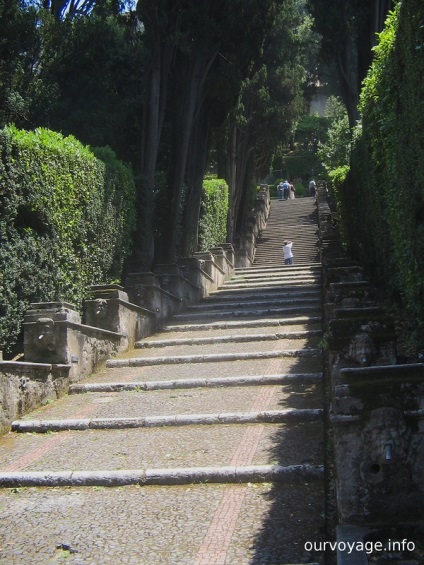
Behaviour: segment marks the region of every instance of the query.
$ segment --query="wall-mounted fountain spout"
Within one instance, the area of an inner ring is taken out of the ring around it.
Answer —
[[[385,457],[386,461],[390,461],[392,458],[392,444],[390,443],[386,443],[384,447]]]

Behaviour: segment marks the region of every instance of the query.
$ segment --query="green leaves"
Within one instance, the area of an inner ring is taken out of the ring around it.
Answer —
[[[229,201],[228,200],[228,185],[223,179],[211,178],[205,178],[203,185],[203,193],[201,214],[199,235],[200,243],[200,250],[204,251],[211,247],[215,246],[226,241],[227,231],[227,217]]]
[[[101,160],[97,159],[92,150],[80,144],[76,139],[43,129],[27,132],[11,126],[0,131],[0,193],[4,196],[0,210],[0,269],[2,280],[0,291],[0,303],[4,306],[0,312],[0,347],[10,353],[19,336],[21,319],[30,302],[64,300],[80,306],[88,285],[110,281],[120,277],[124,257],[130,253],[134,218],[135,187],[131,170],[117,159],[110,149],[96,150]]]
[[[423,105],[424,89],[422,78],[424,71],[424,58],[415,48],[422,43],[422,27],[424,23],[424,6],[420,0],[399,3],[387,18],[385,30],[379,34],[373,64],[363,84],[360,100],[361,122],[355,132],[353,144],[350,190],[344,197],[350,229],[351,249],[360,249],[362,257],[375,280],[391,295],[400,299],[418,328],[421,323],[424,306],[424,291],[422,285],[424,278],[424,191],[423,187],[424,167],[423,141],[424,121]]]

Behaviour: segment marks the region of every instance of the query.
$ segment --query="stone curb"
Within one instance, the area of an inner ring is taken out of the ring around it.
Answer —
[[[209,295],[203,298],[201,304],[214,304],[220,302],[229,302],[241,299],[265,300],[266,298],[270,298],[272,300],[283,297],[290,298],[299,298],[320,296],[320,290],[313,288],[302,289],[297,286],[291,287],[283,286],[278,288],[272,287],[268,289],[264,287],[259,290],[247,291],[238,292],[230,289],[227,291],[221,289],[210,292]]]
[[[243,467],[205,467],[162,469],[98,471],[25,472],[0,473],[0,488],[39,487],[86,486],[102,486],[109,487],[129,485],[149,486],[154,485],[178,485],[202,483],[234,483],[257,482],[288,482],[298,480],[322,479],[324,475],[324,470],[322,466],[314,466],[306,465],[293,465],[285,467],[276,465],[263,465]]]
[[[242,320],[231,322],[215,322],[195,324],[185,324],[167,325],[160,328],[160,330],[164,332],[180,331],[199,331],[207,329],[228,329],[254,327],[274,327],[289,325],[308,323],[322,323],[322,316],[299,316],[299,317],[268,319],[248,320]]]
[[[293,265],[288,270],[287,266],[282,265],[276,269],[265,269],[261,267],[257,267],[255,271],[250,268],[246,268],[236,269],[233,278],[236,280],[242,277],[248,279],[262,278],[267,276],[271,279],[277,277],[286,278],[302,276],[306,277],[311,276],[320,275],[321,271],[320,266],[312,267],[305,265],[299,266]]]
[[[115,360],[109,360],[105,363],[107,368],[148,366],[151,365],[174,364],[204,363],[263,359],[302,357],[314,357],[322,354],[321,349],[313,348],[308,349],[290,350],[285,350],[265,352],[214,354],[210,354],[187,356],[163,357],[156,357],[134,358]]]
[[[276,410],[242,413],[224,413],[150,416],[135,418],[101,418],[42,420],[20,420],[12,422],[11,427],[12,431],[23,433],[45,433],[53,431],[84,430],[125,429],[178,426],[201,425],[232,424],[275,423],[290,422],[294,421],[303,423],[321,419],[323,415],[323,409],[294,409],[292,410]]]
[[[302,286],[306,284],[320,284],[320,276],[313,276],[306,278],[298,278],[282,279],[270,280],[266,277],[253,281],[244,281],[226,282],[219,290],[242,289],[254,289],[261,288],[265,282],[268,287],[276,286],[280,287],[283,285],[295,285]]]
[[[269,298],[250,300],[246,297],[243,299],[237,300],[230,300],[216,301],[212,303],[204,302],[188,306],[186,311],[189,313],[194,313],[199,310],[209,313],[213,312],[215,310],[227,308],[245,308],[246,305],[252,308],[261,307],[271,307],[274,305],[284,306],[282,305],[292,305],[301,303],[303,307],[305,305],[316,304],[320,305],[321,301],[319,296],[306,296],[298,297],[294,296],[294,297],[269,299]]]
[[[296,373],[290,374],[259,375],[234,377],[221,377],[202,379],[187,379],[160,381],[124,382],[75,384],[70,386],[69,393],[74,394],[96,392],[144,391],[186,389],[206,387],[217,387],[267,385],[290,383],[301,384],[318,381],[321,381],[323,377],[322,373]]]
[[[275,266],[256,266],[254,265],[248,268],[243,267],[235,269],[235,275],[246,273],[265,273],[283,273],[287,274],[287,266],[282,265],[277,267]],[[290,272],[303,271],[321,271],[321,263],[312,263],[309,265],[296,266],[290,270]]]
[[[210,292],[208,296],[204,297],[202,300],[206,302],[230,301],[239,297],[243,298],[250,297],[261,297],[262,300],[266,297],[276,297],[284,295],[289,297],[296,296],[300,297],[320,294],[320,290],[313,286],[304,288],[304,287],[298,285],[288,286],[290,285],[279,286],[273,285],[269,287],[263,285],[259,288],[247,289],[242,289],[239,291],[229,288],[229,289],[220,288]]]
[[[189,320],[200,319],[204,320],[220,318],[224,316],[239,318],[244,318],[252,316],[260,316],[267,315],[271,316],[279,314],[310,312],[317,312],[321,309],[321,305],[319,301],[315,301],[315,305],[309,305],[290,307],[260,308],[251,310],[249,309],[240,310],[234,309],[225,309],[206,312],[189,312],[182,314],[176,314],[174,317],[175,320]]]
[[[138,341],[133,345],[137,349],[157,348],[177,345],[197,345],[227,343],[241,343],[253,341],[262,341],[286,339],[300,339],[306,337],[318,336],[322,334],[322,330],[304,330],[306,331],[276,333],[272,334],[257,334],[225,336],[190,338],[169,339],[146,341]]]

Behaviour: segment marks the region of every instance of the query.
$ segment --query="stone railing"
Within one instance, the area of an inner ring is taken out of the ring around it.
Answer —
[[[132,348],[136,342],[155,332],[172,316],[216,289],[232,276],[236,267],[250,266],[253,260],[258,235],[266,225],[270,204],[268,187],[262,187],[240,244],[244,247],[234,248],[232,244],[226,243],[168,265],[158,265],[153,272],[135,272],[128,274],[122,285],[99,285],[88,288],[88,299],[84,301],[82,318],[73,305],[61,302],[32,304],[24,319],[24,361],[0,361],[0,434],[8,431],[12,421],[40,405],[67,393],[69,385],[90,374],[110,357]]]
[[[424,364],[401,364],[397,363],[395,323],[391,315],[379,302],[378,292],[367,279],[360,266],[343,253],[337,231],[337,222],[327,198],[325,186],[318,188],[318,204],[324,288],[325,336],[330,399],[329,421],[334,447],[335,488],[337,501],[338,541],[342,542],[359,535],[358,544],[373,530],[373,539],[378,539],[378,529],[389,526],[395,530],[398,526],[407,523],[412,527],[421,521],[424,502],[424,485],[421,472],[424,467]],[[365,554],[339,554],[338,564],[368,563]],[[407,537],[404,529],[401,537]]]

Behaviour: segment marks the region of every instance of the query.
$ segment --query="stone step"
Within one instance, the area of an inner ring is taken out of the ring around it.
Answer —
[[[322,373],[297,373],[287,374],[279,373],[281,374],[249,375],[222,377],[198,378],[156,381],[118,382],[94,383],[75,384],[70,386],[69,394],[93,393],[97,392],[102,393],[112,392],[133,391],[176,390],[209,387],[256,386],[284,384],[306,384],[320,382],[323,377]]]
[[[235,274],[242,273],[248,273],[246,274],[253,273],[251,274],[259,273],[266,274],[275,272],[282,273],[286,272],[286,266],[267,266],[269,267],[256,266],[255,263],[252,267],[246,268],[235,268]],[[315,272],[321,272],[321,264],[309,264],[311,265],[306,265],[298,269],[300,271],[305,271],[309,270]]]
[[[266,253],[266,255],[256,254],[254,260],[254,265],[258,267],[275,266],[283,266],[286,270],[289,266],[285,265],[283,256],[282,252],[276,252],[275,254],[271,253]],[[312,254],[303,255],[295,253],[294,258],[294,265],[299,266],[309,266],[311,262],[319,260],[319,252],[315,252]],[[293,269],[293,265],[289,267]]]
[[[135,357],[127,359],[108,359],[105,366],[109,368],[128,367],[138,367],[151,365],[205,363],[226,362],[257,359],[263,360],[268,359],[288,357],[317,357],[322,355],[321,349],[315,348],[304,348],[293,350],[261,351],[218,354],[190,355],[179,356],[147,357]]]
[[[198,331],[216,329],[225,329],[223,330],[242,328],[265,327],[275,327],[299,324],[314,324],[322,322],[322,315],[305,315],[301,316],[297,316],[269,319],[271,318],[265,318],[253,320],[220,321],[218,322],[186,324],[181,324],[177,322],[163,326],[162,325],[161,332],[177,332]]]
[[[166,416],[153,416],[126,418],[94,418],[51,420],[20,420],[12,422],[12,431],[20,433],[43,433],[73,430],[113,430],[161,427],[191,426],[240,424],[299,423],[321,420],[323,415],[323,409],[291,409],[289,410],[267,410],[259,412],[243,412],[200,414],[178,414]]]
[[[256,267],[279,266],[287,268],[284,264],[283,254],[282,250],[268,251],[265,253],[256,253],[254,259],[254,264]],[[296,266],[303,266],[307,267],[313,263],[319,261],[319,250],[304,253],[293,250],[294,260]]]
[[[228,286],[241,281],[250,281],[255,282],[263,280],[265,282],[269,281],[271,282],[277,279],[283,282],[287,279],[304,279],[313,278],[318,281],[320,281],[320,273],[318,269],[313,269],[307,268],[303,269],[294,265],[295,266],[283,266],[281,271],[266,273],[262,271],[251,273],[244,271],[240,271],[234,275],[231,279],[225,282],[223,286]]]
[[[147,340],[139,341],[135,343],[135,348],[140,349],[161,348],[170,346],[189,345],[202,345],[211,344],[234,343],[239,343],[278,340],[291,339],[299,339],[309,337],[318,337],[322,335],[322,330],[308,330],[293,332],[261,333],[249,334],[200,337],[178,338],[173,339]]]
[[[177,381],[189,379],[208,379],[216,377],[223,378],[236,378],[246,376],[285,374],[312,373],[322,370],[321,359],[313,356],[301,357],[278,357],[266,359],[261,358],[253,359],[241,359],[226,363],[206,362],[190,364],[181,363],[172,365],[168,364],[116,367],[112,368],[104,367],[90,377],[90,383],[128,382],[163,381]],[[229,411],[238,406],[238,402],[230,406]],[[146,399],[142,406],[151,405]],[[224,410],[222,402],[218,410]]]
[[[221,291],[201,300],[202,301],[192,306],[200,307],[202,306],[209,307],[213,305],[220,305],[224,306],[227,304],[244,302],[247,306],[249,304],[264,303],[268,300],[271,304],[281,300],[300,301],[304,299],[321,299],[321,294],[319,289],[309,288],[302,289],[297,287],[290,291],[286,291],[286,288],[272,287],[263,291],[257,290],[251,291],[247,289],[236,291]]]
[[[305,550],[297,532],[302,532],[302,540],[322,540],[322,535],[316,535],[324,522],[321,516],[323,481],[318,479],[283,482],[251,482],[230,485],[204,482],[174,486],[158,485],[154,486],[124,485],[104,490],[102,483],[89,488],[74,486],[50,488],[21,488],[15,485],[2,499],[2,516],[8,527],[2,530],[2,558],[5,564],[20,564],[43,565],[57,563],[118,565],[188,565],[215,562],[218,554],[234,565],[253,563],[291,564],[305,562]],[[31,532],[31,543],[27,543],[29,527]]]
[[[223,302],[215,301],[215,303],[209,303],[206,301],[190,306],[186,310],[187,314],[199,311],[206,312],[231,308],[232,309],[244,309],[248,306],[250,309],[262,306],[263,307],[271,307],[275,305],[278,305],[282,307],[285,305],[292,305],[321,304],[319,296],[309,297],[304,295],[302,296],[281,296],[277,298],[271,298],[269,297],[262,299],[251,300],[253,299],[237,300],[231,301],[227,299]]]
[[[22,422],[24,426],[30,420],[46,421],[79,420],[86,418],[99,420],[121,420],[122,418],[137,421],[141,418],[163,417],[175,420],[176,416],[186,418],[191,416],[241,413],[253,415],[263,411],[315,410],[321,404],[323,395],[322,378],[286,378],[281,382],[256,377],[256,384],[252,385],[245,376],[244,381],[232,376],[221,378],[221,386],[199,386],[201,378],[183,379],[173,378],[175,387],[161,387],[162,383],[170,384],[169,380],[154,380],[155,387],[148,388],[149,380],[144,389],[133,379],[134,389],[93,392],[76,397],[72,395],[64,398],[58,403],[50,408],[46,417],[46,410],[39,409],[15,422]],[[213,379],[202,378],[205,384]],[[260,406],[256,403],[262,398]]]
[[[197,343],[195,335],[190,342],[190,334],[186,334],[178,335],[178,339],[182,339],[185,341],[178,343],[166,343],[167,333],[162,336],[155,336],[158,338],[163,337],[164,342],[160,348],[156,347],[152,348],[142,346],[145,342],[147,344],[153,341],[163,341],[160,339],[147,338],[138,342],[141,346],[135,348],[124,357],[128,358],[139,357],[145,358],[152,356],[168,357],[191,356],[193,355],[200,356],[207,354],[216,355],[235,355],[255,352],[260,353],[266,353],[270,351],[280,351],[317,348],[322,340],[321,334],[309,335],[288,336],[275,339],[267,339],[265,335],[269,332],[263,332],[263,339],[244,339],[253,334],[245,333],[240,335],[240,339],[230,339],[220,340],[219,338],[229,336],[221,335],[216,335],[214,331],[208,335],[200,337]]]
[[[313,313],[322,310],[319,301],[312,301],[311,304],[289,306],[283,307],[276,306],[251,309],[246,308],[242,310],[235,308],[228,308],[206,312],[187,312],[182,314],[178,314],[173,317],[176,323],[183,321],[194,321],[199,320],[205,322],[213,320],[222,320],[236,318],[260,318],[266,316],[271,317],[275,317],[283,315],[299,316],[305,313]]]
[[[170,470],[182,467],[216,467],[236,465],[276,465],[287,466],[303,464],[322,465],[324,428],[323,417],[317,416],[305,421],[274,423],[218,423],[206,425],[157,426],[130,428],[70,430],[54,433],[13,433],[13,449],[10,441],[3,444],[0,456],[0,467],[3,473],[22,471],[62,472],[67,470],[92,472],[102,470],[162,468]],[[75,400],[81,400],[79,395]]]
[[[296,285],[302,287],[306,285],[319,285],[320,281],[318,277],[312,276],[290,276],[284,279],[272,280],[267,279],[266,277],[252,281],[248,281],[240,280],[226,283],[219,288],[225,290],[232,288],[237,290],[242,289],[260,289],[264,284],[268,287],[280,287],[284,285]]]
[[[273,268],[265,271],[264,269],[240,270],[236,270],[235,275],[228,281],[224,284],[230,284],[242,280],[248,280],[255,281],[259,279],[265,279],[270,280],[279,279],[283,280],[289,277],[292,278],[296,276],[303,277],[320,277],[320,269],[308,267],[303,268],[295,266],[292,266],[288,272],[287,266],[282,266],[281,269],[273,267]]]
[[[202,300],[201,303],[206,303],[222,300],[227,300],[250,299],[254,300],[259,297],[264,298],[268,297],[272,298],[282,296],[295,297],[310,296],[321,296],[321,289],[315,285],[306,285],[302,286],[298,285],[283,285],[274,285],[272,286],[263,286],[259,288],[227,289],[221,288],[210,293],[210,295]]]
[[[131,485],[145,486],[160,485],[187,485],[201,483],[220,483],[287,482],[303,480],[322,480],[324,472],[323,466],[305,465],[286,466],[270,465],[233,466],[225,467],[192,467],[169,469],[154,469],[98,471],[44,471],[0,473],[0,488],[44,487],[98,486],[111,487]]]

